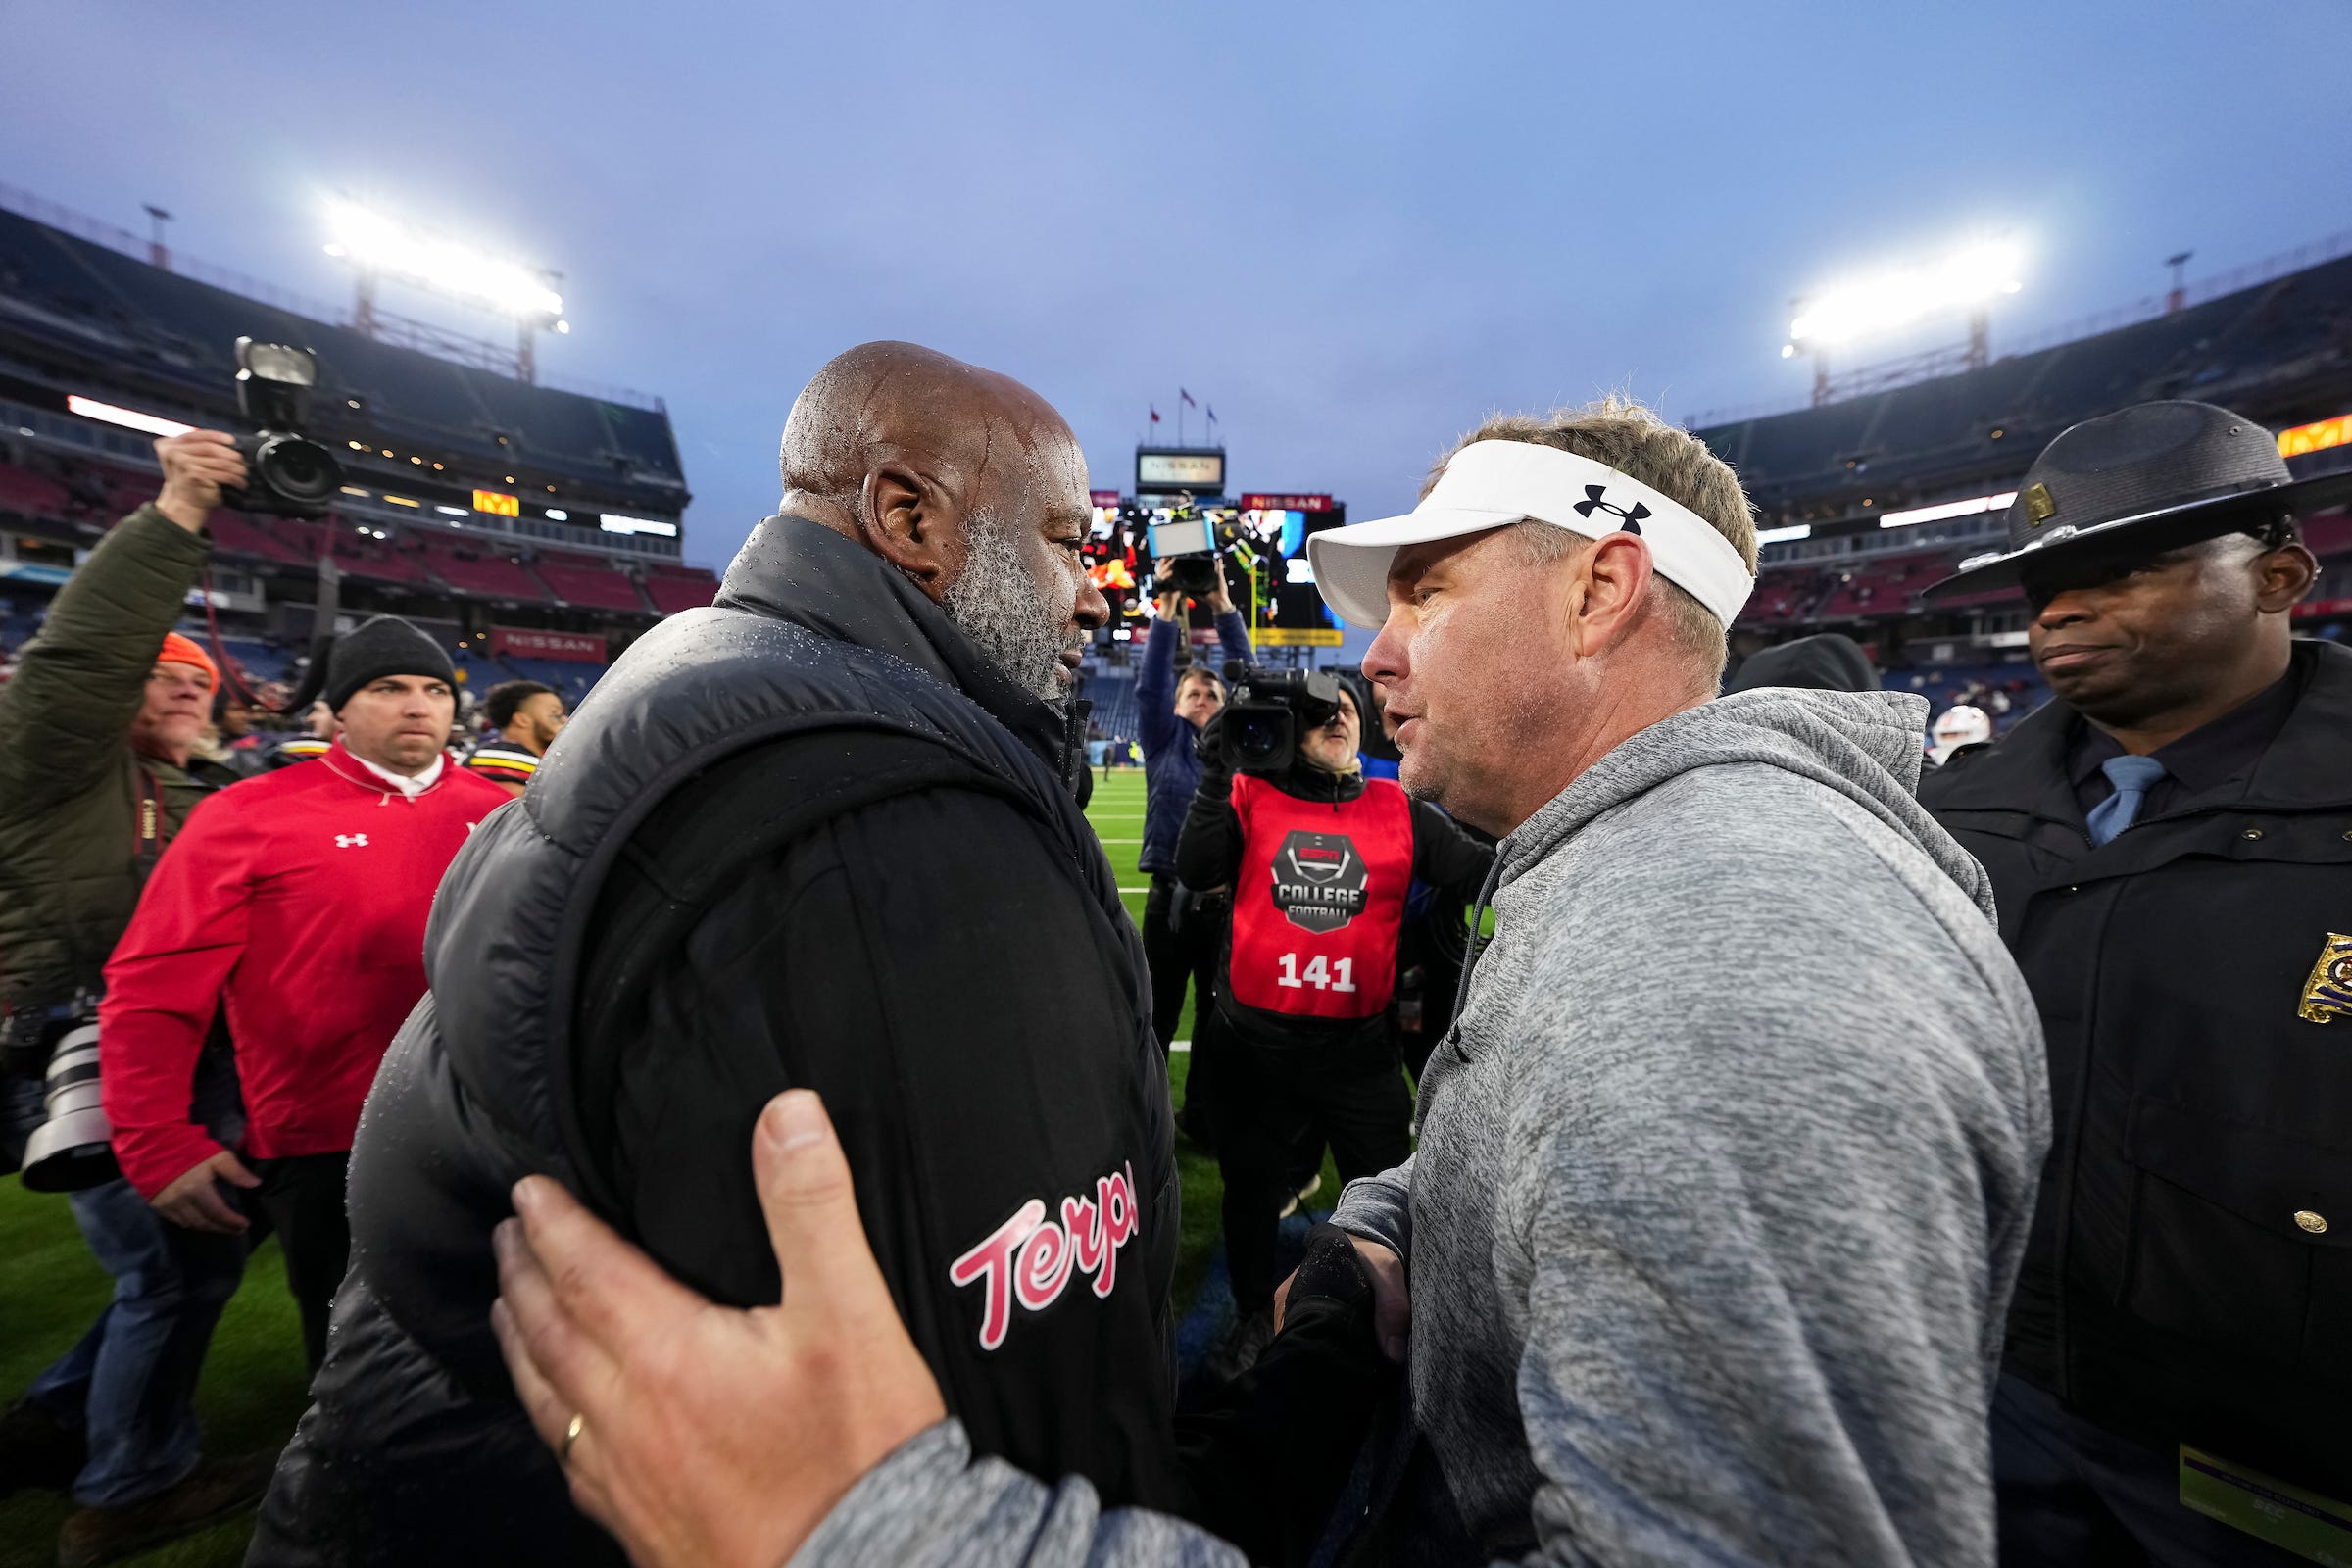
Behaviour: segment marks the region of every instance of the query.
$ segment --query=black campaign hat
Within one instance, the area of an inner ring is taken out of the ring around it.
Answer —
[[[2266,426],[2217,406],[2186,400],[2146,402],[2073,425],[2050,442],[2028,471],[2006,514],[2006,548],[1963,561],[1957,572],[1925,589],[1926,600],[2018,585],[2026,568],[2040,561],[2109,553],[2154,554],[2287,514],[2301,514],[2352,495],[2352,471],[2295,480]]]

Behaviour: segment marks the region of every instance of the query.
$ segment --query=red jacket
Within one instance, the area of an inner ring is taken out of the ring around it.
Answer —
[[[119,1161],[133,1186],[150,1198],[220,1149],[189,1116],[193,1067],[219,1006],[225,1005],[248,1116],[242,1153],[258,1158],[347,1151],[379,1060],[426,985],[421,954],[430,903],[444,871],[472,828],[510,797],[506,791],[446,760],[434,785],[412,800],[373,775],[337,742],[320,758],[233,785],[202,803],[163,856],[108,966],[100,1018],[103,1096]]]

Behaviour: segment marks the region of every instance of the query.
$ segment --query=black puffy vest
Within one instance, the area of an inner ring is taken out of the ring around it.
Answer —
[[[428,995],[392,1044],[355,1140],[349,1200],[354,1265],[337,1299],[326,1361],[267,1500],[249,1563],[619,1562],[616,1546],[571,1507],[563,1476],[516,1405],[486,1316],[498,1287],[488,1239],[523,1173],[550,1173],[614,1219],[610,1184],[583,1147],[571,1080],[574,1017],[597,895],[635,828],[673,791],[721,760],[798,732],[864,726],[923,739],[1023,805],[1115,933],[1134,1005],[1133,1061],[1152,1089],[1134,1097],[1145,1257],[1162,1357],[1169,1344],[1166,1293],[1178,1230],[1172,1132],[1139,940],[1097,841],[1063,781],[970,697],[900,658],[741,608],[714,607],[672,616],[629,649],[547,756],[527,795],[490,815],[454,862],[436,898],[427,937]]]

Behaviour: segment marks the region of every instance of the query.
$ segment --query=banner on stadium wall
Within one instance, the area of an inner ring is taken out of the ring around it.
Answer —
[[[2352,443],[2352,414],[2300,425],[2280,432],[2277,436],[2278,451],[2283,459]]]
[[[2348,613],[2352,613],[2352,598],[2306,601],[2293,607],[2290,618],[2298,619]]]
[[[1269,647],[1337,647],[1342,645],[1344,633],[1339,629],[1319,627],[1285,627],[1261,626],[1250,633],[1253,645]]]
[[[604,664],[608,661],[608,648],[605,639],[599,635],[493,626],[490,630],[490,652],[494,657],[504,655]]]

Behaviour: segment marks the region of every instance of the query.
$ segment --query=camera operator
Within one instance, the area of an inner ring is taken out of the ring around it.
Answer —
[[[1395,781],[1364,778],[1359,754],[1361,719],[1352,690],[1329,676],[1336,701],[1291,698],[1297,745],[1275,771],[1234,773],[1223,732],[1241,710],[1229,708],[1200,734],[1201,775],[1177,847],[1178,874],[1188,888],[1232,886],[1234,903],[1216,988],[1217,1022],[1225,1046],[1217,1148],[1223,1182],[1223,1222],[1238,1321],[1213,1366],[1227,1377],[1248,1370],[1272,1336],[1276,1232],[1302,1129],[1317,1126],[1328,1140],[1343,1183],[1402,1164],[1410,1152],[1411,1102],[1389,1014],[1407,893],[1416,878],[1464,903],[1475,898],[1494,857],[1430,804],[1412,802]]]
[[[1151,880],[1142,930],[1153,1000],[1153,1028],[1164,1054],[1169,1050],[1189,983],[1195,998],[1195,1020],[1184,1108],[1178,1125],[1197,1142],[1207,1144],[1217,1052],[1212,1020],[1216,963],[1230,906],[1229,888],[1193,892],[1176,877],[1176,845],[1202,770],[1195,753],[1196,737],[1223,707],[1226,690],[1217,676],[1198,660],[1177,673],[1177,650],[1187,639],[1184,591],[1170,586],[1175,564],[1162,560],[1154,563],[1157,614],[1149,631],[1136,689],[1146,778],[1146,807],[1139,868]],[[1221,558],[1214,558],[1214,585],[1205,596],[1225,659],[1247,664],[1255,662],[1248,631],[1226,585]]]
[[[164,477],[159,498],[117,523],[57,594],[43,627],[0,695],[0,994],[8,1051],[0,1148],[14,1170],[43,1113],[42,1077],[53,1046],[91,1016],[108,956],[130,919],[142,881],[206,790],[189,765],[218,680],[213,662],[193,641],[170,632],[212,554],[204,523],[247,468],[225,432],[194,431],[155,443]],[[89,1249],[116,1282],[111,1300],[79,1345],[41,1374],[0,1421],[0,1494],[21,1485],[67,1489],[79,1506],[61,1532],[61,1561],[99,1560],[129,1541],[161,1541],[196,1528],[257,1496],[269,1471],[252,1459],[201,1462],[192,1396],[214,1326],[242,1267],[211,1268],[119,1178],[70,1193],[68,1200]],[[233,1100],[233,1084],[208,1081],[203,1101]]]

